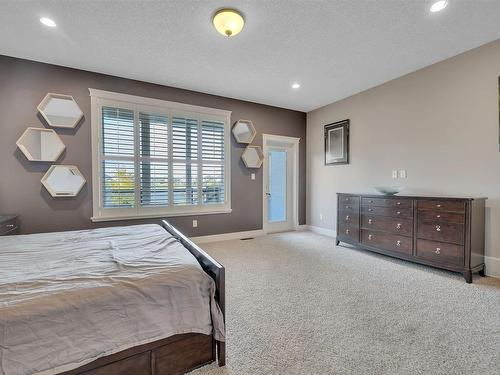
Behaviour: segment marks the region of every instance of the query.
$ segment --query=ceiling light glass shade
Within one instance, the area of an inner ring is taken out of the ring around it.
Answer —
[[[431,12],[438,12],[444,9],[448,4],[448,0],[439,0],[432,5],[430,9]]]
[[[244,24],[244,20],[241,14],[237,11],[233,9],[222,9],[215,13],[213,18],[213,22],[214,26],[219,33],[225,36],[230,37],[238,34],[243,28]]]
[[[46,26],[51,27],[55,27],[57,26],[55,22],[51,19],[46,17],[42,17],[41,19],[40,17],[40,22]]]

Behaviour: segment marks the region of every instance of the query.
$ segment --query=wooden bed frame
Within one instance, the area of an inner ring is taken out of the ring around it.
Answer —
[[[73,370],[59,374],[62,375],[175,375],[184,373],[212,362],[218,359],[219,366],[225,366],[225,342],[217,341],[210,335],[190,333],[177,335],[161,340],[131,348],[96,360],[88,364]],[[180,241],[198,261],[205,272],[214,279],[216,286],[216,300],[225,318],[225,268],[164,219],[161,226]]]

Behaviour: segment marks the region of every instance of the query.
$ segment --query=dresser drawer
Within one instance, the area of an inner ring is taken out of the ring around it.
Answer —
[[[453,223],[437,222],[427,222],[419,221],[417,228],[417,237],[421,239],[436,240],[434,241],[446,242],[463,245],[464,241],[465,232],[464,225],[460,224]]]
[[[359,228],[357,224],[355,225],[350,223],[340,222],[338,227],[339,229],[338,235],[337,233],[338,240],[342,240],[359,242]]]
[[[347,203],[339,203],[339,211],[342,212],[358,213],[359,211],[359,204]]]
[[[357,206],[359,206],[360,199],[358,196],[340,195],[339,196],[339,204],[349,204]]]
[[[425,209],[441,211],[460,212],[465,212],[465,201],[445,200],[419,200],[417,204],[419,209]]]
[[[434,241],[422,240],[417,240],[416,253],[417,257],[439,263],[458,265],[463,265],[464,261],[464,247],[459,245],[444,243]]]
[[[413,210],[410,208],[385,207],[383,207],[368,205],[369,206],[362,206],[362,213],[366,214],[384,216],[396,217],[407,218],[413,218]]]
[[[373,231],[363,229],[361,232],[361,241],[363,244],[388,250],[395,251],[409,255],[413,254],[412,253],[412,238],[403,236]]]
[[[0,234],[1,236],[6,235],[17,234],[18,230],[18,222],[16,217],[12,218],[12,219],[1,222],[0,223]]]
[[[355,213],[347,212],[343,211],[345,212],[339,212],[338,217],[339,223],[349,224],[352,226],[359,227],[359,214]]]
[[[368,205],[382,207],[388,207],[409,208],[413,208],[413,201],[409,199],[401,199],[393,198],[395,199],[383,198],[362,198],[362,205]]]
[[[376,230],[384,231],[402,235],[411,236],[413,235],[413,220],[410,219],[396,218],[368,215],[363,214],[362,217],[361,226],[363,229]]]
[[[462,213],[446,212],[431,210],[418,210],[417,216],[419,221],[434,222],[445,222],[463,224],[465,223],[465,215]]]

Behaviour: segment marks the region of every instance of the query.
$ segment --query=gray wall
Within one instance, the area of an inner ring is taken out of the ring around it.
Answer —
[[[340,101],[308,113],[307,124],[308,224],[332,230],[336,227],[336,192],[375,192],[372,186],[402,184],[405,188],[405,194],[421,194],[487,197],[486,226],[486,270],[488,274],[500,276],[500,166],[499,137],[499,106],[500,44],[499,40]],[[350,134],[351,164],[343,166],[324,166],[323,151],[323,125],[347,118],[351,120]],[[390,173],[394,169],[407,169],[408,179],[393,180]]]
[[[216,96],[110,76],[2,56],[0,57],[0,213],[16,213],[20,215],[23,233],[80,229],[101,226],[134,224],[159,221],[153,220],[120,221],[94,224],[89,220],[92,215],[91,168],[91,112],[88,88],[93,88],[228,110],[232,110],[232,121],[242,118],[252,120],[258,133],[253,144],[262,145],[262,133],[300,137],[300,199],[299,222],[305,224],[305,157],[305,127],[306,117],[304,113]],[[56,164],[76,164],[88,182],[78,197],[53,199],[39,182],[51,163],[30,163],[16,147],[15,142],[28,126],[47,127],[35,108],[48,92],[72,95],[84,112],[85,118],[75,130],[55,129],[68,148]],[[262,168],[256,171],[256,180],[249,179],[252,171],[245,168],[240,158],[245,145],[238,145],[232,136],[231,164],[232,214],[189,216],[171,218],[171,222],[190,235],[194,236],[262,229]],[[192,228],[192,218],[198,219],[198,228]]]

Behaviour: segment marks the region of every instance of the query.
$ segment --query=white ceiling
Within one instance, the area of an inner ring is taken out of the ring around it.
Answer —
[[[439,13],[430,13],[429,8],[433,0],[222,0],[122,0],[0,0],[0,54],[24,58],[246,100],[304,111],[309,111],[483,44],[500,38],[500,0],[450,0],[447,8]],[[211,15],[222,6],[237,7],[247,19],[244,31],[228,40],[217,33],[211,23]],[[53,30],[40,24],[40,16],[52,17],[59,26]],[[298,90],[292,90],[290,84],[297,81],[303,86]]]

